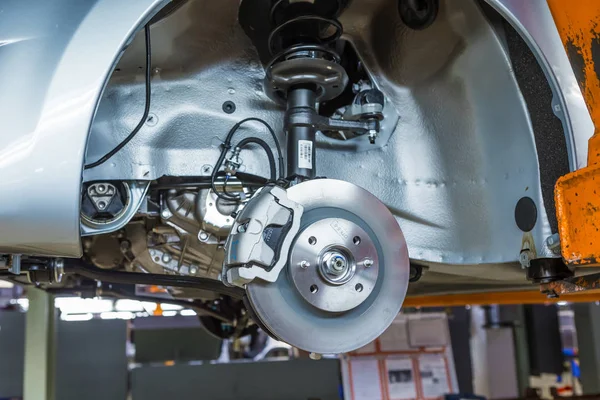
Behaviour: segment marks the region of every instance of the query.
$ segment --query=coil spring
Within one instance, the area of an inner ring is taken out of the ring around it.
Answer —
[[[333,16],[329,17],[313,14],[300,15],[286,20],[278,24],[276,20],[276,14],[281,5],[285,4],[290,5],[289,0],[277,0],[272,6],[270,10],[270,16],[271,24],[275,26],[268,35],[268,48],[270,53],[273,58],[270,65],[283,58],[288,57],[299,50],[304,52],[309,51],[322,52],[331,56],[339,62],[339,56],[333,50],[326,47],[339,39],[344,31],[341,24],[335,17],[341,12],[342,4],[342,0],[336,0],[337,8]],[[322,24],[320,32],[326,32],[331,28],[335,29],[332,33],[326,36],[319,36],[311,38],[316,43],[300,43],[281,49],[276,48],[283,37],[285,29],[294,25],[307,24]]]

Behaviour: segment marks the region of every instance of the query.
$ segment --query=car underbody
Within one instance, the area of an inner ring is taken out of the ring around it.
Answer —
[[[318,353],[338,353],[356,349],[377,337],[393,320],[406,296],[535,288],[527,277],[531,265],[561,263],[560,248],[551,240],[558,231],[553,191],[557,178],[585,165],[586,142],[594,131],[580,93],[567,97],[565,88],[575,80],[570,68],[560,76],[548,66],[569,63],[558,39],[546,7],[532,20],[512,1],[428,1],[364,0],[280,1],[258,0],[228,1],[182,0],[122,6],[120,21],[138,13],[118,52],[114,53],[102,85],[79,99],[77,92],[50,85],[40,120],[50,113],[34,146],[65,141],[60,151],[20,171],[35,176],[30,182],[5,185],[21,202],[0,230],[0,247],[10,279],[56,292],[143,298],[134,284],[161,285],[172,300],[194,306],[208,330],[221,337],[239,336],[257,327],[299,348]],[[0,162],[9,182],[24,161],[6,156]],[[98,69],[103,43],[89,61],[81,54],[78,69]],[[81,119],[85,137],[71,140],[77,127],[69,113]],[[73,87],[88,87],[84,72],[71,78]],[[86,21],[108,1],[98,1],[95,10],[78,10]],[[18,215],[35,203],[46,214]],[[104,39],[87,32],[86,49]],[[58,64],[67,63],[72,39]],[[59,188],[53,179],[69,168]],[[18,141],[6,134],[2,142],[19,146]],[[54,191],[69,186],[63,193],[63,205]],[[87,105],[93,118],[84,123]],[[23,194],[39,196],[33,204]],[[12,208],[2,200],[0,210]]]

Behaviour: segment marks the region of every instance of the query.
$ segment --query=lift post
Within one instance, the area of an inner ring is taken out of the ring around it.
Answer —
[[[29,301],[29,306],[26,317],[24,384],[24,398],[28,400],[54,400],[54,389],[56,357],[56,320],[57,315],[54,305],[54,296],[39,289],[29,288],[27,292]]]

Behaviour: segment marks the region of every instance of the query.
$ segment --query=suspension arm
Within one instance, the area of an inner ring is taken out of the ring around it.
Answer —
[[[171,275],[154,274],[105,270],[90,265],[79,260],[71,261],[65,260],[64,271],[66,273],[76,274],[91,279],[106,282],[128,284],[135,284],[156,285],[176,287],[182,287],[206,290],[229,296],[236,299],[241,299],[244,293],[243,289],[225,286],[219,281],[213,279],[205,278]]]

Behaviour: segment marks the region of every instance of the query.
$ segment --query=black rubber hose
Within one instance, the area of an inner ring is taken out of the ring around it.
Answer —
[[[104,270],[78,260],[65,260],[65,265],[64,269],[65,273],[77,274],[84,277],[104,282],[131,284],[157,285],[175,287],[181,287],[205,290],[214,292],[232,297],[240,300],[244,294],[244,290],[237,287],[231,287],[225,286],[222,282],[212,279],[206,278],[171,275],[153,274]]]
[[[284,169],[284,164],[281,147],[272,127],[265,121],[259,118],[251,117],[243,120],[236,124],[237,126],[232,129],[235,132],[239,127],[242,124],[249,121],[255,121],[260,123],[264,125],[268,130],[274,141],[278,155],[279,167],[279,178],[284,179],[285,172]],[[230,140],[233,135],[231,132]]]
[[[260,118],[250,117],[240,121],[233,126],[228,133],[223,143],[223,148],[221,153],[211,175],[211,185],[213,190],[218,197],[224,200],[231,201],[236,201],[241,199],[237,196],[233,196],[226,193],[219,193],[216,189],[215,183],[218,172],[219,173],[228,151],[232,148],[231,140],[242,124],[251,121],[259,122],[267,128],[273,139],[278,153],[279,169],[279,175],[280,179],[284,179],[283,158],[281,148],[276,136],[271,126],[266,122]]]
[[[84,169],[90,169],[102,164],[109,159],[131,141],[144,125],[148,117],[151,101],[151,48],[150,27],[150,23],[144,26],[145,38],[146,63],[145,80],[145,105],[143,115],[138,124],[128,136],[113,149],[98,160],[84,166]]]
[[[278,140],[271,126],[265,121],[259,118],[251,117],[242,120],[237,123],[231,128],[226,137],[223,143],[224,149],[220,158],[215,167],[213,174],[215,174],[222,163],[226,155],[226,153],[231,147],[231,140],[241,125],[247,122],[254,121],[258,122],[262,124],[267,128],[273,139],[275,144],[278,155],[279,167],[279,175],[280,179],[283,179],[285,173],[283,169],[284,167],[283,158],[281,148]]]
[[[249,137],[250,138],[245,138],[236,145],[237,148],[241,149],[251,144],[255,144],[263,148],[267,156],[269,165],[270,175],[270,179],[273,183],[276,179],[276,170],[275,161],[273,153],[271,149],[265,141],[259,138]],[[240,198],[236,195],[232,195],[227,192],[227,180],[223,188],[223,193],[219,193],[215,191],[218,197],[224,200],[231,201],[235,201]],[[215,182],[213,180],[211,183],[213,190],[215,190],[214,186]]]
[[[249,137],[244,139],[238,143],[236,147],[243,148],[250,144],[255,144],[263,148],[267,155],[269,164],[270,172],[270,177],[271,181],[275,181],[277,178],[276,172],[276,168],[274,156],[271,149],[265,141],[261,139],[253,137]]]
[[[241,198],[238,196],[233,196],[224,191],[223,194],[219,192],[216,187],[216,178],[219,173],[218,169],[220,169],[225,158],[227,152],[230,146],[225,146],[214,168],[213,172],[211,176],[211,187],[216,196],[221,199],[227,201],[237,201]],[[225,181],[225,188],[227,184]]]

